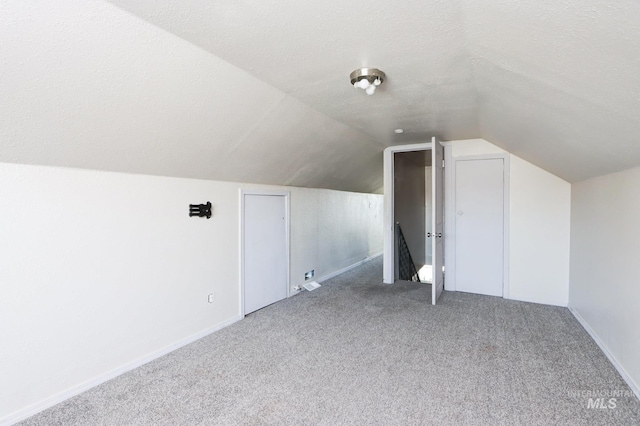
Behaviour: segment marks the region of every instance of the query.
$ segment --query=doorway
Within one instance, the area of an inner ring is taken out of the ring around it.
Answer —
[[[426,172],[431,172],[431,150],[417,151],[397,152],[394,156],[394,215],[396,226],[396,240],[394,246],[394,252],[396,268],[395,279],[414,281],[418,279],[422,282],[431,283],[431,255],[427,260],[427,244],[431,253],[430,241],[425,237],[432,227],[427,225],[427,218],[432,216],[427,213],[432,204],[430,187],[427,195],[427,185]],[[429,269],[428,277],[424,272]]]
[[[427,234],[425,225],[426,215],[414,214],[413,221],[417,223],[413,246],[417,247],[416,252],[420,254],[423,266],[426,262],[426,251],[427,237],[431,240],[431,264],[432,303],[435,304],[444,287],[443,262],[444,258],[443,231],[443,172],[444,162],[443,146],[433,137],[431,143],[424,143],[390,147],[384,150],[384,241],[383,282],[387,284],[393,284],[397,277],[396,253],[397,242],[396,197],[395,166],[397,154],[412,152],[417,156],[431,154],[431,166],[432,202],[431,206],[432,216],[431,220],[432,230]],[[416,210],[423,206],[426,194],[424,189],[426,182],[424,174],[426,163],[420,162],[421,172],[416,165],[416,175],[422,174],[422,191],[413,188],[410,192],[417,194],[422,194],[417,202]]]
[[[242,311],[245,315],[288,297],[289,287],[289,192],[253,192],[241,191],[241,198],[241,251]]]

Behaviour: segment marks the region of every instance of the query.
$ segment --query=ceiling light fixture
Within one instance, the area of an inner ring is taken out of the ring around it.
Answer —
[[[398,128],[393,131],[397,134],[401,134],[404,133],[404,129],[400,128]]]
[[[364,89],[367,95],[373,95],[377,87],[381,85],[386,76],[385,73],[375,68],[362,68],[353,71],[350,75],[351,84],[356,88]]]

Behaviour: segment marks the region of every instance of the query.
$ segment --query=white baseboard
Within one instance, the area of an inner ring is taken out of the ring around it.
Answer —
[[[372,260],[384,254],[380,252],[368,257],[367,257],[362,260],[355,263],[339,270],[333,272],[315,280],[315,281],[319,283],[330,279],[341,274],[359,266]],[[296,295],[302,293],[303,289],[301,284],[299,289],[290,289],[288,297],[291,297]]]
[[[321,282],[326,281],[343,273],[355,268],[376,258],[382,255],[384,253],[380,252],[368,257],[367,257],[362,260],[341,269],[333,272],[320,278],[316,279],[317,282]]]
[[[244,318],[240,315],[217,325],[187,337],[151,353],[91,379],[25,408],[19,410],[0,419],[0,426],[8,426],[23,420],[66,400],[90,389],[116,377],[150,362],[179,348],[185,346],[234,323]]]
[[[519,297],[503,296],[504,299],[524,302],[537,304],[541,304],[549,306],[568,307],[568,305],[565,301],[561,302],[559,302],[551,300],[547,300],[529,299]]]
[[[569,306],[570,311],[599,347],[619,373],[634,393],[639,400],[640,398],[640,386],[634,381],[600,338],[584,319],[573,307]]]

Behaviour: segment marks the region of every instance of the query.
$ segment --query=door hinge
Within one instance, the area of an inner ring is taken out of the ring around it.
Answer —
[[[445,161],[443,158],[442,163],[442,168],[445,168]]]

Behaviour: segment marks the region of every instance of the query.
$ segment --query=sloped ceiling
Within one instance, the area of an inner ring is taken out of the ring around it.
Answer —
[[[383,145],[370,136],[328,116],[227,62],[108,3],[100,1],[64,0],[53,2],[0,1],[0,161],[193,178],[328,188],[364,192],[378,191],[382,185],[381,165]]]
[[[377,0],[305,2],[289,0],[274,2],[216,0],[128,0],[94,1],[64,0],[48,6],[45,2],[6,1],[0,4],[0,55],[0,114],[10,119],[0,123],[0,160],[203,178],[311,186],[374,192],[382,183],[381,152],[384,146],[425,140],[433,134],[445,140],[482,137],[571,182],[640,164],[640,3],[635,0],[608,2],[602,0],[514,2],[510,0],[408,0],[394,3]],[[371,98],[349,86],[348,75],[355,67],[379,67],[389,78]],[[406,129],[401,136],[392,132],[398,127]]]

